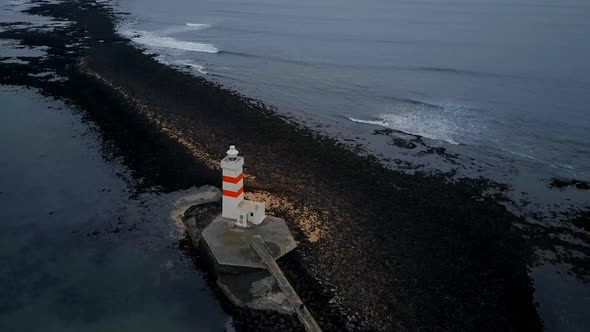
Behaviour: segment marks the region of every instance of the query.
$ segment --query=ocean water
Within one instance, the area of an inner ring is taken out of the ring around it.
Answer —
[[[157,53],[160,61],[201,75],[275,106],[280,110],[337,127],[336,133],[361,133],[384,127],[427,137],[435,144],[474,158],[494,169],[496,175],[513,168],[521,170],[513,175],[536,173],[545,181],[555,175],[590,181],[590,64],[590,43],[586,34],[590,29],[590,3],[584,0],[550,1],[546,0],[406,1],[374,0],[367,1],[335,0],[272,1],[264,0],[245,1],[237,0],[208,1],[200,0],[119,0],[116,7],[119,11],[132,13],[120,23],[120,32],[151,52]]]
[[[179,242],[184,236],[184,229],[171,216],[189,205],[191,199],[212,198],[217,194],[209,188],[197,188],[175,193],[134,195],[130,172],[116,159],[106,161],[101,153],[100,137],[90,123],[82,121],[81,116],[62,103],[42,96],[33,90],[0,85],[0,240],[0,331],[105,331],[112,330],[139,331],[202,331],[223,330],[230,321],[205,283],[189,256],[178,249]]]
[[[137,184],[114,150],[105,144],[98,128],[79,111],[58,100],[42,96],[38,90],[0,85],[0,331],[232,331],[231,320],[207,285],[190,256],[179,248],[186,233],[177,216],[196,201],[219,198],[219,190],[209,187],[194,188],[170,193],[153,192],[138,194],[135,189]],[[20,11],[32,7],[28,1],[0,1],[0,22],[18,22],[19,27],[51,32],[54,27],[70,23],[45,17],[27,15]],[[50,47],[29,47],[17,40],[0,39],[0,63],[4,65],[29,63],[17,57],[45,57]],[[45,71],[41,76],[55,74]]]
[[[90,122],[83,122],[81,116],[61,102],[42,97],[37,91],[0,85],[0,331],[203,331],[224,330],[231,325],[231,319],[226,315],[187,254],[178,249],[179,242],[184,236],[184,229],[174,217],[200,198],[211,199],[219,195],[213,188],[197,188],[166,194],[155,193],[135,195],[129,171],[116,159],[105,159],[101,152],[100,136]]]

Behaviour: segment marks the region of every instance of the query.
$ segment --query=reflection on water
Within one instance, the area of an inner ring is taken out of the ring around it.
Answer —
[[[561,264],[555,265],[546,263],[532,269],[531,275],[534,279],[535,293],[535,298],[539,303],[539,312],[543,320],[544,327],[546,331],[570,331],[583,332],[590,330],[590,315],[588,315],[588,310],[590,303],[590,289],[587,284],[573,276],[568,274],[568,267]]]
[[[229,318],[223,311],[203,282],[190,259],[177,249],[178,241],[184,234],[171,217],[171,212],[186,203],[182,197],[212,199],[217,195],[212,188],[200,188],[169,194],[152,193],[130,198],[132,181],[124,167],[115,160],[106,162],[99,152],[99,137],[93,128],[61,103],[43,98],[34,91],[0,86],[0,240],[0,331],[25,331],[42,329],[46,331],[104,331],[108,330],[143,331],[176,331],[223,330]]]

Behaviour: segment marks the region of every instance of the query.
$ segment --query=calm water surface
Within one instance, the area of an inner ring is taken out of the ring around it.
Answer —
[[[132,199],[133,190],[128,172],[116,159],[107,162],[100,153],[100,138],[91,124],[82,122],[80,117],[62,103],[42,97],[34,91],[0,85],[0,225],[0,331],[223,331],[229,319],[208,289],[190,258],[178,249],[178,242],[184,235],[182,229],[170,216],[173,211],[189,203],[181,200],[190,196],[215,197],[210,188],[195,189],[169,194],[146,194]]]

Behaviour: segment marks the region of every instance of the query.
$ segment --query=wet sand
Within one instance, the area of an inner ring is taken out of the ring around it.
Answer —
[[[359,155],[335,140],[318,134],[276,113],[259,103],[209,82],[162,65],[114,33],[114,14],[102,6],[83,1],[78,3],[49,4],[31,9],[33,13],[66,19],[74,22],[59,34],[30,31],[26,29],[3,32],[0,36],[20,39],[24,44],[50,46],[47,58],[24,65],[0,66],[1,83],[37,87],[45,94],[62,98],[80,109],[101,128],[105,136],[124,157],[124,162],[142,184],[138,190],[153,188],[169,191],[205,184],[221,185],[217,162],[230,144],[235,144],[246,159],[246,190],[251,197],[266,201],[271,213],[286,219],[299,243],[298,251],[281,260],[292,283],[324,330],[479,330],[529,331],[541,329],[527,268],[534,258],[531,246],[515,226],[520,220],[502,205],[502,198],[483,194],[499,186],[485,179],[452,181],[444,175],[405,174],[384,167],[377,158]],[[66,80],[56,82],[30,76],[49,69]],[[236,324],[246,330],[253,325],[241,324],[239,315]],[[68,48],[74,41],[80,42],[78,46]]]

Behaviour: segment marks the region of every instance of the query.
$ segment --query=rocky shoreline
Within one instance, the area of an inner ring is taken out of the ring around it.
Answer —
[[[66,20],[72,23],[53,32],[36,31],[25,26],[0,32],[0,37],[16,39],[26,46],[48,46],[46,58],[30,59],[29,64],[0,65],[1,83],[33,87],[45,94],[60,98],[74,105],[99,126],[107,142],[115,147],[140,183],[138,190],[171,191],[202,184],[221,185],[216,162],[230,144],[236,144],[248,159],[246,188],[252,198],[265,201],[271,213],[287,220],[299,244],[298,251],[282,258],[279,263],[294,286],[324,330],[368,330],[391,331],[435,330],[522,331],[541,330],[541,324],[533,299],[533,290],[527,270],[533,259],[532,245],[515,226],[523,220],[506,210],[499,198],[484,194],[497,185],[485,179],[452,181],[443,175],[405,174],[386,168],[375,157],[358,155],[347,146],[286,119],[263,105],[210,82],[162,65],[115,33],[116,17],[108,7],[90,1],[40,2],[28,12]],[[298,329],[297,320],[268,313],[251,313],[224,303],[226,310],[233,315],[236,328],[246,330]],[[48,70],[65,79],[56,80],[35,76]],[[185,241],[178,245],[192,254],[199,265],[199,255]],[[411,144],[396,139],[395,144],[405,146]]]

